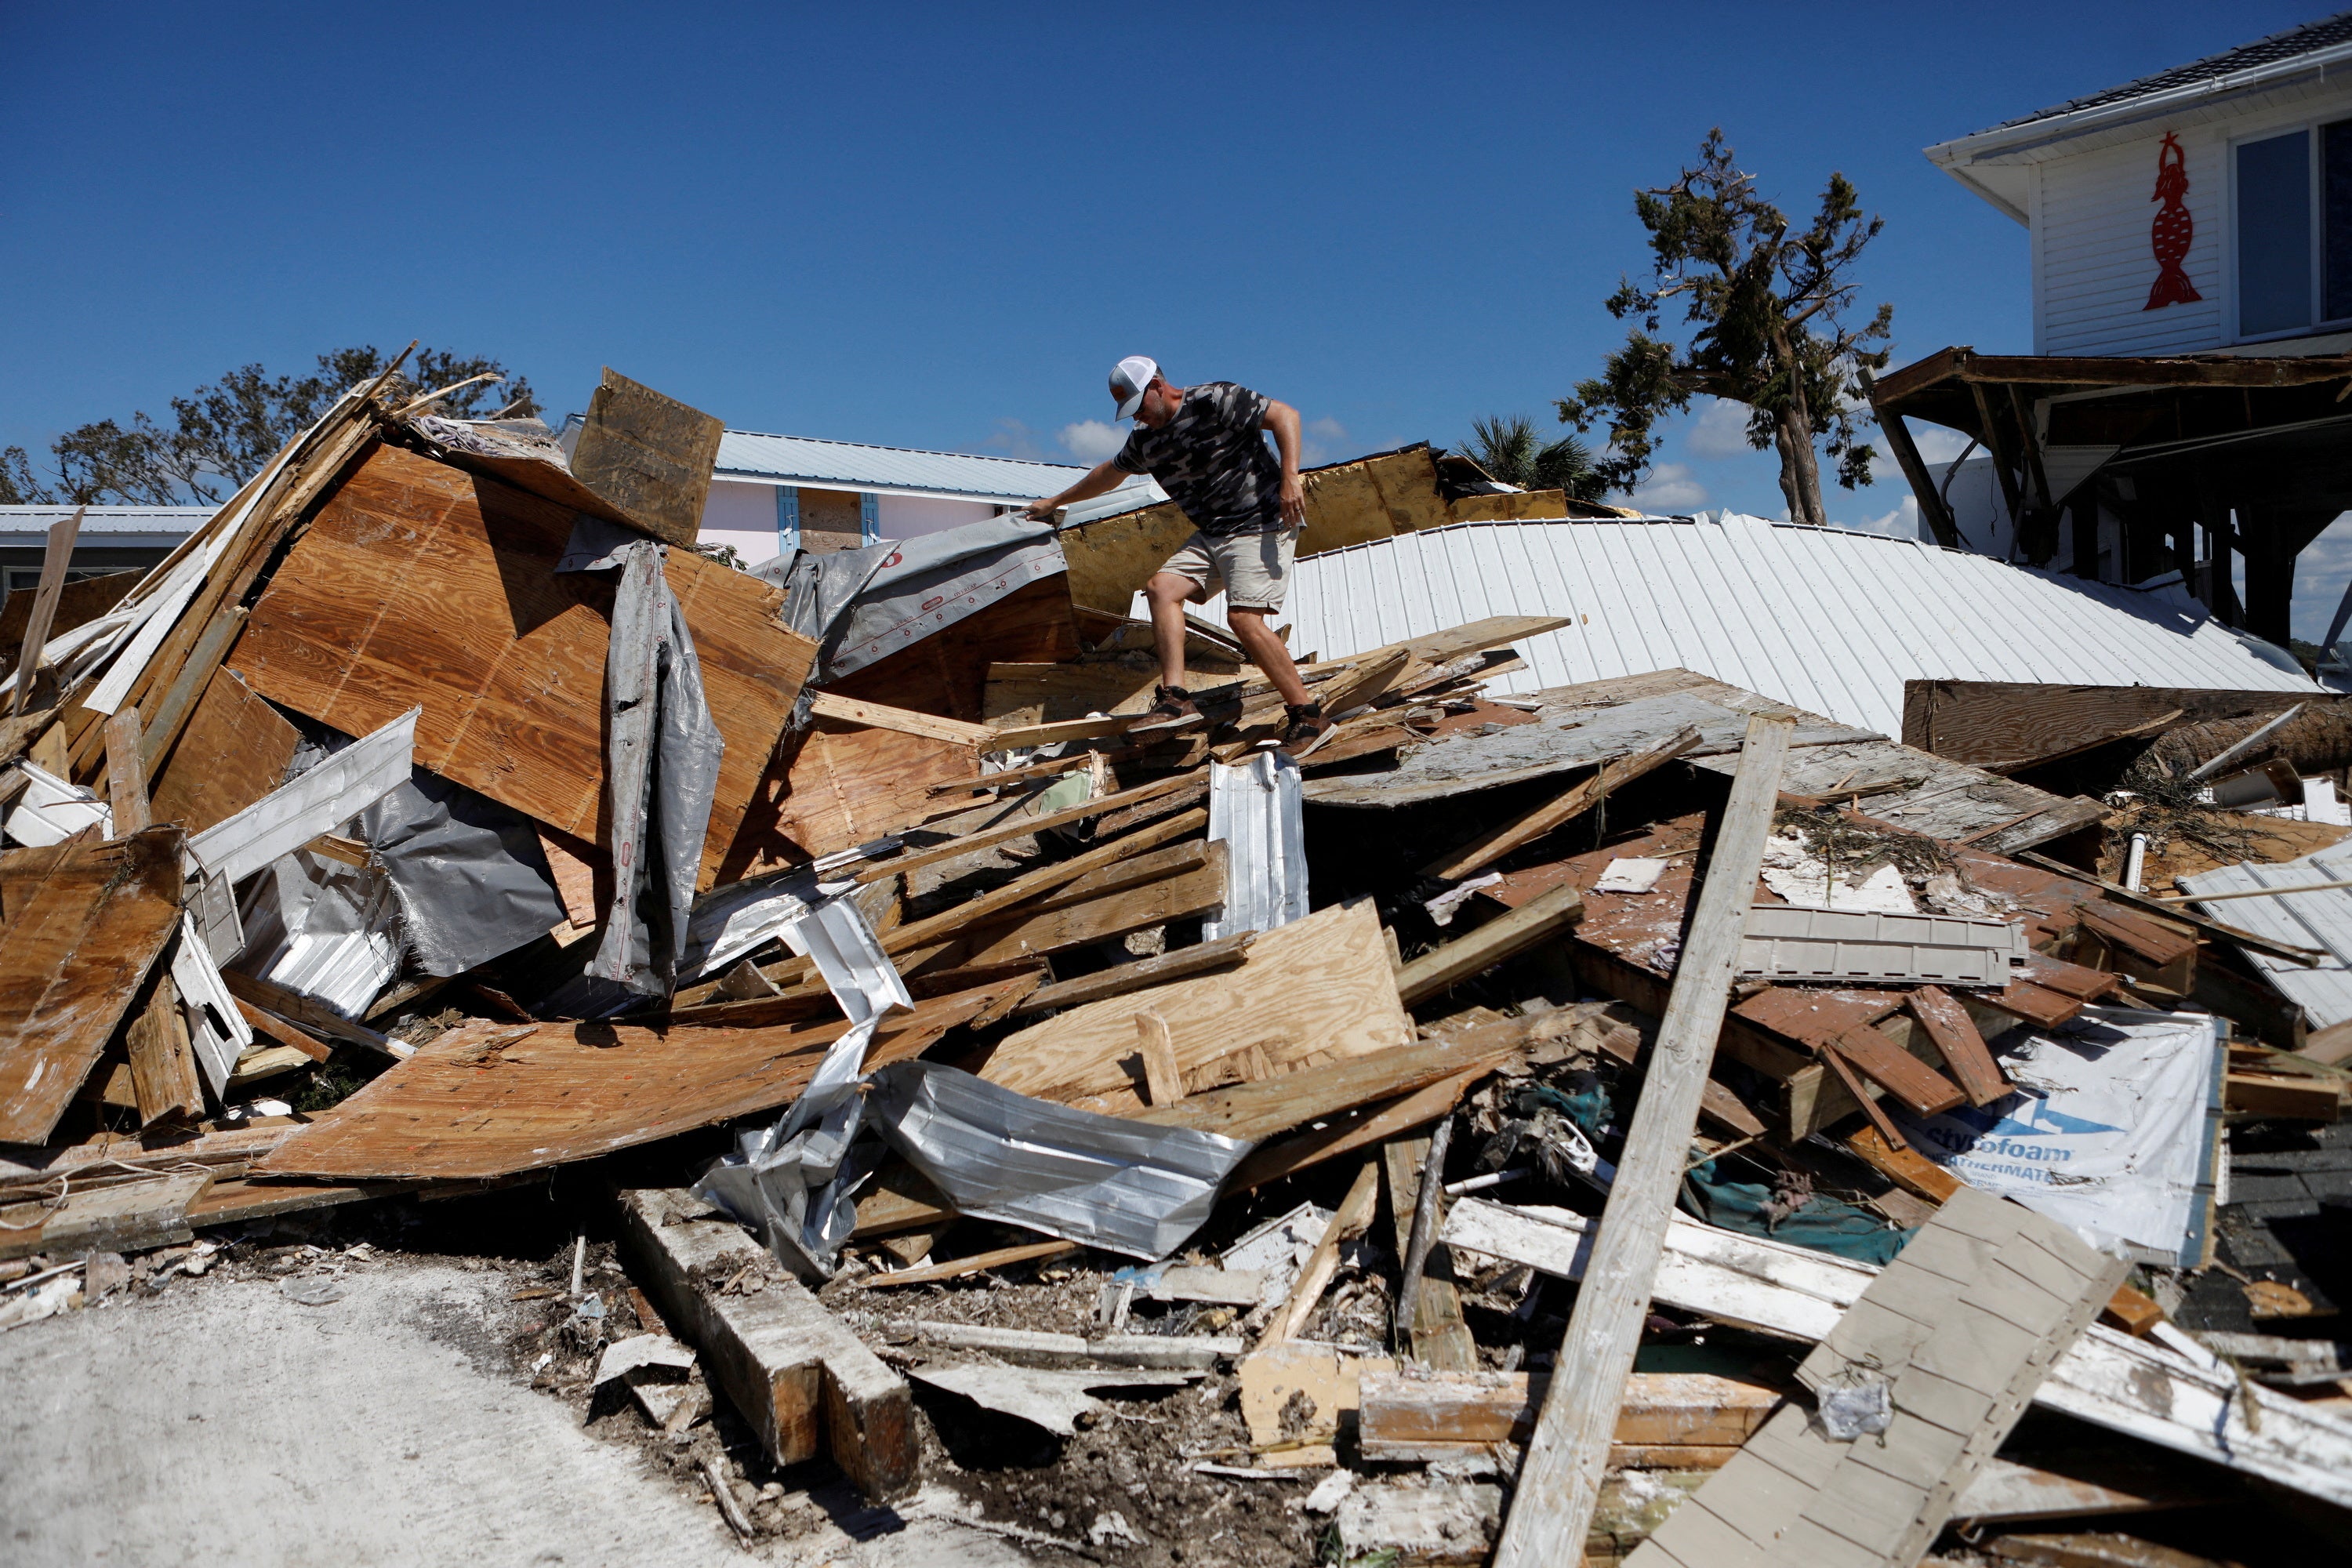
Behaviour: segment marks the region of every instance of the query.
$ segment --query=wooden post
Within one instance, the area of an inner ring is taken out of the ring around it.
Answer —
[[[78,507],[72,516],[51,526],[48,532],[41,575],[20,648],[13,706],[15,711],[24,712],[37,680],[40,654],[46,644],[86,507]]]
[[[1714,1052],[1724,1018],[1747,911],[1751,903],[1794,721],[1756,716],[1749,722],[1741,760],[1724,811],[1621,1160],[1539,1419],[1526,1451],[1494,1568],[1549,1568],[1580,1560]]]
[[[1879,406],[1874,376],[1866,367],[1857,367],[1859,383],[1871,402],[1874,418],[1912,488],[1920,512],[1940,546],[1963,549],[1963,542],[1936,485],[1933,477],[1899,414],[1891,413]]]

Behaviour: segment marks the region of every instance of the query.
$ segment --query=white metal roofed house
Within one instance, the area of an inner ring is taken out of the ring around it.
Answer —
[[[1570,626],[1515,643],[1528,668],[1489,683],[1496,692],[1523,691],[1681,667],[1891,738],[1902,735],[1905,680],[1932,679],[2321,691],[2284,650],[2227,627],[2185,595],[2094,584],[1920,542],[1720,513],[1631,521],[1574,520],[1466,523],[1414,531],[1299,559],[1284,614],[1291,648],[1335,658],[1495,616],[1560,616]],[[1222,619],[1222,597],[1205,608]]]
[[[93,504],[85,510],[68,569],[68,581],[126,571],[143,571],[157,563],[218,510],[216,506],[161,507]],[[68,504],[0,505],[0,586],[10,591],[34,586],[40,576],[50,527],[73,514],[75,508]]]
[[[2352,405],[2336,401],[2352,369],[2352,13],[2346,12],[1927,148],[1926,156],[2029,233],[2033,353],[1997,355],[1952,347],[1880,378],[1871,398],[1918,500],[1926,536],[2108,583],[2147,583],[2172,574],[2223,620],[2284,644],[2288,636],[2295,558],[2352,500]],[[1904,417],[1956,429],[1985,458],[1929,469],[1902,427]]]
[[[1087,470],[1076,466],[730,430],[721,438],[700,535],[703,543],[730,545],[748,566],[798,548],[821,552],[932,533],[982,521],[1064,489]],[[1132,480],[1111,496],[1150,484]]]

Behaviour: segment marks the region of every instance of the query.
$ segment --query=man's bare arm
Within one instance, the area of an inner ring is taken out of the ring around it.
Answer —
[[[1297,411],[1287,404],[1269,398],[1260,426],[1274,433],[1280,456],[1281,472],[1280,505],[1285,524],[1296,527],[1304,521],[1304,493],[1299,473],[1301,445],[1301,425]]]
[[[1034,502],[1024,509],[1024,515],[1034,520],[1049,520],[1060,508],[1103,494],[1116,488],[1130,476],[1112,460],[1107,459],[1094,468],[1087,475],[1055,496]]]

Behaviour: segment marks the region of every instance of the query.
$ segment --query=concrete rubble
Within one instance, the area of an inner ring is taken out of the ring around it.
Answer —
[[[2352,1060],[2352,747],[2334,694],[2099,688],[1913,680],[1899,738],[1671,668],[1514,695],[1497,684],[1560,616],[1492,616],[1372,647],[1296,650],[1337,730],[1302,760],[1276,752],[1282,701],[1213,623],[1194,621],[1185,654],[1202,715],[1140,731],[1158,668],[1129,600],[1183,520],[1169,507],[1056,526],[1010,516],[927,541],[918,561],[807,554],[752,575],[694,548],[718,421],[611,374],[571,455],[534,422],[452,422],[357,386],[162,565],[87,619],[35,611],[47,641],[11,649],[0,762],[0,1348],[94,1308],[270,1279],[289,1317],[332,1311],[383,1258],[428,1248],[507,1259],[515,1372],[689,1490],[747,1551],[782,1550],[824,1517],[809,1495],[856,1488],[876,1532],[949,1518],[1040,1558],[1121,1563],[1674,1563],[2309,1562],[2352,1542],[2352,1132],[2343,1118]],[[1418,447],[1310,472],[1308,544],[1324,547],[1580,514]]]

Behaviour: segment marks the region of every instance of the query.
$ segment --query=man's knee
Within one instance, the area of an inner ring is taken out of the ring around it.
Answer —
[[[1198,584],[1178,574],[1162,572],[1155,574],[1147,581],[1145,591],[1148,599],[1160,603],[1181,604],[1192,598],[1198,592]]]

